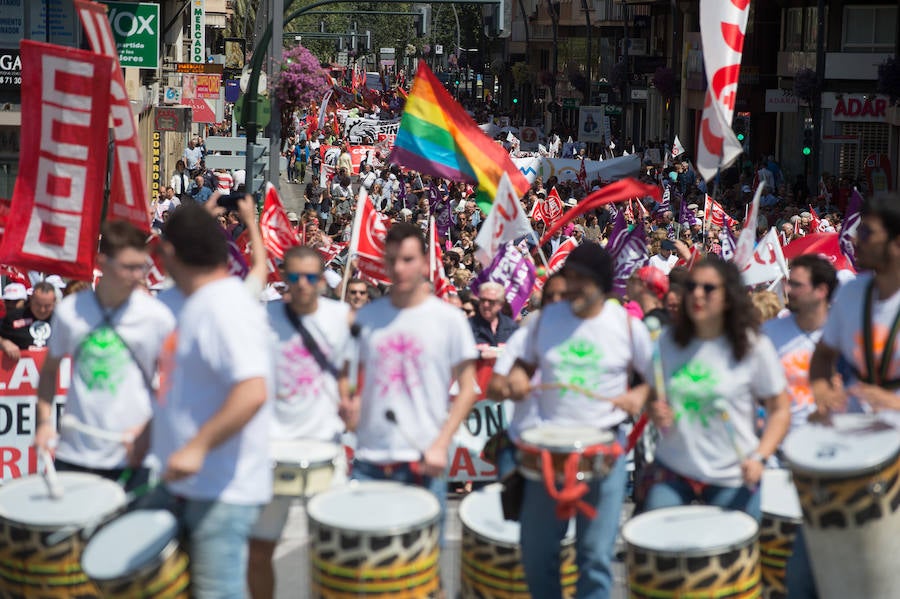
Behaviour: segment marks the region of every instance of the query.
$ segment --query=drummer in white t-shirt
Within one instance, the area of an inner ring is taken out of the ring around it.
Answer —
[[[508,375],[512,399],[523,399],[531,392],[531,376],[539,372],[543,385],[553,385],[559,388],[543,389],[534,394],[537,417],[543,424],[574,428],[592,427],[600,431],[613,431],[621,445],[625,439],[621,426],[629,414],[639,414],[649,394],[649,387],[644,382],[628,390],[630,374],[635,371],[646,379],[650,369],[651,343],[648,331],[640,321],[631,318],[620,304],[609,297],[613,283],[613,259],[598,244],[586,243],[575,249],[568,257],[564,270],[569,300],[546,307],[533,325],[522,356]],[[610,595],[613,587],[612,558],[627,481],[625,457],[618,457],[606,477],[591,480],[582,501],[597,511],[593,519],[580,510],[576,514],[576,551],[578,570],[577,597],[598,597]],[[557,503],[548,493],[543,482],[526,479],[520,517],[522,563],[532,597],[560,597],[559,552],[569,522],[556,516]],[[583,388],[593,390],[591,396],[584,394]]]
[[[64,355],[72,356],[72,379],[67,393],[66,414],[95,429],[123,435],[123,441],[117,442],[64,428],[56,453],[57,469],[88,472],[123,482],[129,490],[147,482],[148,472],[142,466],[144,454],[131,440],[142,435],[152,414],[151,404],[157,394],[154,385],[158,357],[165,338],[174,328],[175,320],[165,306],[139,288],[145,279],[147,261],[146,234],[124,221],[104,223],[97,263],[103,275],[94,290],[86,290],[65,298],[54,311],[47,356],[42,367],[38,392],[36,446],[45,449],[56,435],[51,416],[59,366]]]
[[[344,350],[349,338],[349,305],[319,296],[324,289],[324,263],[320,254],[310,247],[296,246],[285,252],[282,276],[288,286],[290,302],[276,301],[267,303],[268,320],[276,338],[274,352],[276,387],[271,440],[293,440],[304,439],[338,443],[345,426],[338,413],[337,359]],[[275,580],[272,557],[287,520],[292,498],[277,496],[264,508],[251,533],[248,573],[249,588],[253,599],[273,598]],[[308,347],[295,322],[309,333],[315,348]]]
[[[432,296],[426,281],[429,271],[425,242],[421,230],[411,223],[396,223],[388,231],[385,244],[385,266],[392,285],[389,296],[365,305],[357,314],[359,356],[362,382],[361,397],[350,397],[351,383],[346,365],[340,376],[341,410],[349,429],[356,429],[358,442],[351,477],[361,480],[394,480],[426,487],[435,494],[443,507],[446,502],[446,471],[451,440],[476,400],[474,360],[478,357],[471,330],[462,311]],[[459,382],[459,392],[454,401],[449,404],[449,390],[453,379]]]
[[[845,284],[838,290],[821,339],[811,359],[810,379],[817,406],[816,418],[823,419],[831,412],[854,411],[879,412],[882,419],[896,427],[900,426],[900,345],[897,332],[900,327],[900,195],[886,192],[867,199],[863,206],[855,244],[856,266],[859,271],[870,271]],[[845,367],[841,373],[841,362]]]

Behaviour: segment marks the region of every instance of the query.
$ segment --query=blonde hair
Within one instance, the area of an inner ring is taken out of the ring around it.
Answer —
[[[761,324],[776,317],[782,307],[777,294],[771,291],[765,290],[752,292],[751,297],[752,302],[757,313],[757,322]]]

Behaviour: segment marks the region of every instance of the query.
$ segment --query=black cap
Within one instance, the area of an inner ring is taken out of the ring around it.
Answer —
[[[592,278],[604,293],[609,293],[612,289],[614,274],[614,266],[612,257],[601,245],[591,242],[586,242],[574,249],[566,259],[565,268],[582,275]]]
[[[671,240],[667,239],[663,239],[660,244],[661,249],[671,251],[675,251],[676,247],[675,243]]]

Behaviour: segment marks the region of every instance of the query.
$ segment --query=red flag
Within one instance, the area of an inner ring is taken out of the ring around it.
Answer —
[[[267,183],[266,188],[263,212],[260,218],[260,225],[262,236],[268,255],[278,259],[283,259],[286,250],[300,243],[297,233],[292,227],[288,219],[282,202],[275,188],[271,183]]]
[[[108,220],[125,220],[148,234],[150,230],[149,200],[140,142],[134,117],[119,62],[117,49],[107,14],[107,6],[88,0],[75,0],[75,4],[94,53],[111,58],[111,78],[109,91],[112,98],[112,121],[115,144],[114,162],[111,168],[113,175],[107,214]],[[108,130],[104,124],[103,131]]]
[[[708,195],[706,195],[704,215],[704,218],[706,225],[713,224],[719,227],[724,227],[726,219],[730,218],[719,203],[714,200]]]
[[[5,231],[7,220],[10,212],[11,202],[9,199],[0,198],[0,238],[1,240]]]
[[[578,245],[577,241],[574,238],[570,237],[563,242],[552,255],[548,262],[548,274],[552,275],[560,270],[563,266],[568,256]]]
[[[160,237],[154,233],[147,240],[147,274],[145,280],[148,288],[153,288],[161,284],[165,281],[166,275],[163,262],[158,250],[160,242]]]
[[[801,255],[816,254],[824,257],[829,260],[836,269],[856,272],[851,262],[842,252],[839,241],[839,233],[834,232],[830,233],[820,233],[810,234],[789,243],[783,247],[784,258],[791,260]]]
[[[438,298],[445,299],[453,287],[446,275],[442,260],[442,254],[436,229],[434,217],[430,217],[430,224],[429,248],[430,270],[430,279],[433,284],[435,294]]]
[[[588,195],[579,202],[577,206],[569,211],[558,221],[546,231],[540,242],[541,246],[547,242],[555,232],[582,214],[608,204],[636,197],[650,196],[661,202],[661,191],[658,186],[644,184],[632,178],[624,178]]]
[[[353,226],[349,252],[349,256],[357,255],[357,268],[366,276],[379,282],[387,284],[391,283],[384,269],[384,255],[386,234],[391,222],[389,218],[382,215],[376,211],[365,190],[359,192],[356,215]]]
[[[817,232],[824,232],[824,226],[821,219],[818,216],[811,204],[809,205],[810,219],[810,233]]]
[[[586,193],[588,190],[587,177],[585,164],[585,160],[583,158],[581,161],[579,172],[576,177],[579,184]]]
[[[315,247],[316,251],[321,255],[326,265],[333,260],[347,247],[347,243],[341,243],[333,242],[327,246],[323,245]]]
[[[624,211],[624,216],[627,222],[634,223],[635,219],[632,202],[629,200],[626,204]]]
[[[76,279],[91,280],[98,238],[106,167],[110,102],[109,88],[113,62],[111,58],[81,50],[25,40],[20,43],[22,66],[22,122],[29,124],[21,130],[19,171],[15,186],[5,234],[0,245],[0,262],[24,269],[51,272]]]
[[[4,276],[8,278],[8,283],[18,283],[23,285],[27,289],[32,289],[32,284],[30,278],[24,273],[15,267],[6,265],[0,265],[0,275]]]

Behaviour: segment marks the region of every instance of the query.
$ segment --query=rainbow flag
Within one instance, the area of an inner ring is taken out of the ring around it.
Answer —
[[[508,173],[513,187],[520,196],[528,190],[529,182],[513,163],[506,150],[480,130],[475,122],[445,89],[424,61],[420,60],[417,74],[407,100],[390,160],[419,172],[456,181],[463,181],[478,184],[476,200],[485,213],[489,211],[495,197],[500,179],[504,172]]]

